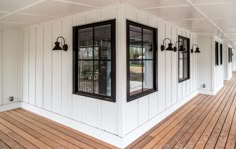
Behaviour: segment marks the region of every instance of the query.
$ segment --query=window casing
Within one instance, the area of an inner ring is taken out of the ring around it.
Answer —
[[[127,20],[127,100],[130,101],[135,99],[146,95],[156,91],[157,90],[156,86],[157,82],[156,77],[156,58],[157,38],[156,40],[157,29],[143,25],[130,21]]]
[[[220,44],[220,65],[224,64],[223,63],[223,46],[224,45]]]
[[[218,42],[215,42],[215,65],[218,66],[219,64],[219,49],[218,51],[219,47]]]
[[[185,37],[179,36],[178,37],[178,42],[179,40],[181,44],[182,43],[185,50],[184,52],[182,51],[178,51],[178,81],[181,82],[185,81],[186,80],[190,79],[190,39]],[[180,43],[179,46],[181,45]]]
[[[73,94],[76,94],[95,98],[115,102],[115,98],[116,94],[115,90],[116,88],[116,59],[115,55],[116,49],[115,50],[116,45],[115,40],[116,35],[115,34],[115,20],[107,21],[96,23],[80,26],[73,27]]]

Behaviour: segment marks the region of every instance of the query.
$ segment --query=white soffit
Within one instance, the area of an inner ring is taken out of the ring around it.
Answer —
[[[99,7],[103,7],[109,5],[113,5],[119,3],[127,3],[131,5],[147,12],[161,17],[164,19],[195,32],[203,33],[208,34],[212,34],[221,32],[221,34],[230,39],[232,35],[231,33],[236,32],[236,0],[0,0],[0,23],[12,24],[25,25],[36,23],[49,20],[54,18],[61,17],[95,9]],[[236,40],[232,39],[235,43]]]

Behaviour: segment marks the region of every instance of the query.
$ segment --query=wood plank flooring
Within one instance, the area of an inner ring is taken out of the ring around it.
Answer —
[[[205,149],[236,149],[236,75],[234,74],[233,78],[229,81],[225,82],[224,88],[218,93],[214,96],[204,95],[198,95],[164,120],[149,131],[131,144],[126,149],[158,149],[162,148],[167,149],[183,149],[181,148],[190,149],[194,148],[199,149],[207,148]]]
[[[89,149],[112,149],[117,148],[113,146],[91,137],[87,135],[67,127],[35,114],[30,112],[23,109],[16,109],[0,113],[0,149],[26,149],[24,148],[31,149],[63,149],[67,148],[72,149],[82,149],[80,148]]]
[[[226,82],[224,87],[217,95],[213,96],[199,94],[179,109],[157,125],[141,137],[128,146],[127,149],[158,149],[162,148],[167,149],[183,149],[181,148],[190,149],[194,148],[199,149],[205,148],[210,149],[216,148],[217,149],[236,149],[236,73],[231,80]],[[62,149],[66,148],[73,149],[81,148],[88,149],[110,149],[115,147],[92,137],[45,118],[30,112],[23,109],[16,109],[0,113],[0,149],[22,149],[26,148],[31,149]]]

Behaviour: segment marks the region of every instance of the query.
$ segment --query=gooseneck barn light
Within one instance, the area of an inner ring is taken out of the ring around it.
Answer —
[[[185,51],[185,48],[184,49],[183,42],[182,41],[176,41],[176,43],[175,43],[174,52],[176,52],[177,51],[177,47],[179,47],[178,51],[183,52]],[[179,45],[179,43],[181,43],[181,45]],[[178,44],[178,45],[177,45]]]
[[[175,49],[171,46],[173,45],[171,39],[170,38],[166,38],[163,40],[163,44],[161,46],[161,51],[165,51],[164,50],[168,51],[172,51],[177,52],[173,50]],[[165,46],[165,41],[168,40],[169,40],[169,43],[167,49]]]
[[[200,52],[199,48],[197,44],[195,44],[192,46],[191,53],[195,52],[194,51],[194,47],[196,46],[195,54],[196,53],[200,53]]]
[[[62,36],[58,36],[60,37],[57,37],[57,39],[55,43],[55,47],[51,50],[62,50],[67,51],[68,50],[68,46],[65,42],[65,40]],[[58,40],[61,38],[63,41],[64,43],[61,48],[60,43]]]

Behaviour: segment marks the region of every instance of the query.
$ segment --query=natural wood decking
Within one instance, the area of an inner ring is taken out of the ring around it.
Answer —
[[[216,148],[217,149],[236,149],[236,78],[234,75],[234,78],[226,82],[224,87],[216,96],[200,95],[197,96],[178,110],[164,120],[163,121],[133,143],[126,148],[133,148],[138,149],[142,148],[147,149],[158,149],[163,148],[168,149],[172,148],[179,149],[183,148],[190,149],[194,148],[199,149],[203,148],[210,149]]]
[[[35,149],[39,148],[44,149],[49,149],[53,148],[58,149],[65,148],[74,149],[78,148],[91,149],[97,148],[102,149],[116,148],[112,146],[89,136],[67,127],[37,115],[22,109],[13,110],[0,113],[0,149],[7,149],[11,148],[16,149],[14,148],[20,149],[22,148]]]
[[[226,82],[224,87],[216,96],[202,95],[198,95],[145,134],[126,148],[133,148],[138,149],[142,148],[146,149],[157,148],[155,149],[163,148],[168,149],[172,148],[179,149],[184,148],[188,149],[195,148],[197,149],[202,148],[210,149],[215,148],[219,149],[223,148],[230,149],[236,149],[236,76],[234,78]],[[40,148],[44,149],[49,148],[53,148],[57,149],[64,148],[71,148],[69,149],[81,148],[88,149],[93,148],[106,149],[115,147],[60,124],[25,110],[21,109],[12,110],[0,113],[0,149],[17,148],[26,148],[33,149]]]

